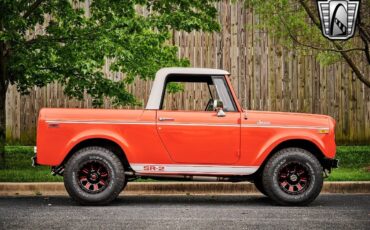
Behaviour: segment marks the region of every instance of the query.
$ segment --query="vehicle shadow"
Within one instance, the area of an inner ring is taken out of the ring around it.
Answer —
[[[134,205],[161,205],[204,205],[208,206],[212,205],[223,206],[221,205],[234,206],[243,206],[247,205],[270,206],[275,204],[267,197],[262,195],[237,195],[239,196],[233,195],[167,195],[169,196],[161,195],[141,195],[137,196],[130,195],[126,196],[121,196],[110,204],[114,206],[127,205],[129,206]]]
[[[229,205],[236,205],[243,206],[247,205],[262,206],[270,206],[275,204],[270,199],[262,195],[191,195],[122,195],[106,206],[133,206],[156,205],[208,205]],[[20,204],[27,203],[28,206],[42,206],[46,205],[53,206],[78,206],[80,205],[68,196],[12,196],[10,197],[0,197],[0,204],[3,202],[10,202],[15,205]]]
[[[175,205],[198,206],[217,206],[250,207],[252,206],[257,207],[281,207],[266,196],[255,194],[257,195],[121,195],[105,207],[113,206],[115,207],[120,206],[125,207],[146,206],[151,206],[156,205],[160,206],[164,205],[168,206]],[[59,207],[68,206],[80,206],[77,202],[73,201],[69,196],[36,196],[32,197],[26,196],[14,196],[12,197],[0,197],[0,204],[10,202],[15,205],[21,205],[25,203],[29,206],[61,206]],[[330,199],[321,199],[319,198],[309,205],[309,207],[325,206],[330,205]],[[335,205],[336,201],[331,205]],[[332,201],[338,200],[338,198]]]

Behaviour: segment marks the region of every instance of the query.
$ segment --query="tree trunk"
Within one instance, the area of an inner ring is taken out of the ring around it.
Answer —
[[[5,105],[7,86],[8,85],[6,79],[6,63],[4,55],[5,46],[3,42],[1,42],[0,45],[0,168],[6,167],[5,166],[5,144],[6,136],[5,138],[6,132],[6,114]]]
[[[5,144],[6,136],[5,138],[6,130],[6,116],[5,112],[6,112],[5,108],[6,90],[7,90],[6,87],[5,82],[0,82],[0,168],[6,167],[5,166]]]
[[[6,94],[9,82],[8,83],[7,74],[7,68],[6,64],[7,62],[7,58],[6,51],[7,51],[5,42],[1,41],[0,44],[0,169],[5,167],[5,154],[6,132],[6,111],[5,107],[6,101]],[[0,32],[4,31],[3,17],[1,16],[0,23]],[[3,16],[3,10],[1,8],[0,12]]]

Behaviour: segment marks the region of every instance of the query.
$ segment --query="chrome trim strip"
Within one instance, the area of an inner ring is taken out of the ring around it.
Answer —
[[[46,123],[50,123],[73,124],[107,124],[130,125],[154,125],[159,124],[157,125],[172,126],[195,126],[218,127],[240,127],[240,125],[238,124],[212,123],[195,123],[173,122],[160,122],[156,123],[154,122],[150,122],[120,121],[97,121],[91,120],[93,121],[70,120],[47,120]],[[242,124],[241,127],[244,128],[275,128],[300,129],[329,130],[329,127],[312,126],[308,126],[280,125],[268,125],[246,124]]]
[[[190,123],[172,122],[161,122],[156,124],[160,125],[173,126],[198,126],[215,127],[240,127],[240,125],[238,124],[234,124],[216,123]]]
[[[245,128],[280,128],[297,129],[314,129],[329,130],[329,128],[328,127],[312,126],[306,126],[282,125],[259,125],[247,124],[243,124],[242,127]]]
[[[99,121],[90,121],[72,120],[47,120],[46,123],[52,123],[71,124],[117,124],[136,125],[154,125],[157,123],[153,122],[143,122],[125,121],[103,121],[105,120]]]
[[[72,124],[117,124],[138,125],[154,125],[159,124],[157,125],[177,126],[206,126],[227,127],[240,127],[240,125],[236,124],[230,124],[214,123],[216,124],[210,123],[191,123],[171,122],[157,122],[159,123],[151,122],[142,122],[122,121],[89,121],[69,120],[49,120],[45,122],[47,123],[51,123]]]

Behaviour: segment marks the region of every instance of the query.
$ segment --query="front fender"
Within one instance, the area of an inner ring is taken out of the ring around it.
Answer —
[[[336,151],[332,152],[335,147],[335,142],[333,148],[332,144],[329,139],[330,139],[329,134],[323,134],[315,133],[316,130],[290,130],[282,132],[275,132],[274,135],[269,136],[264,136],[258,141],[247,141],[247,149],[248,149],[248,145],[253,147],[248,150],[246,155],[250,157],[249,161],[249,165],[253,165],[260,166],[273,151],[277,147],[285,142],[290,141],[306,141],[311,143],[317,147],[321,151],[325,157],[332,158]],[[300,147],[299,145],[294,147]]]

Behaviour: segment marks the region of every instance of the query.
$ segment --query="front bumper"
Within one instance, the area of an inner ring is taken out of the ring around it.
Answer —
[[[333,168],[338,168],[339,160],[335,159],[325,158],[323,160],[323,167],[330,170]]]

